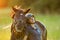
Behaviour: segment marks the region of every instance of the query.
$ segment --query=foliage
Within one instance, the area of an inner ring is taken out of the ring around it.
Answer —
[[[40,12],[44,13],[51,12],[60,12],[60,0],[9,0],[9,4],[10,6],[17,5],[22,5],[22,8],[30,8],[35,12]]]

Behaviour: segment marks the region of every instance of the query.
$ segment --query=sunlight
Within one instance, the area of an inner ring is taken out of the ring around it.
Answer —
[[[0,0],[0,8],[2,8],[7,7],[8,3],[8,0]]]

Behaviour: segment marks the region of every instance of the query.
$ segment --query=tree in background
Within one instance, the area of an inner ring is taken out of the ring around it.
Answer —
[[[44,13],[49,12],[60,12],[60,0],[9,0],[9,4],[10,6],[17,5],[22,5],[22,8],[30,8],[35,12],[40,12]]]

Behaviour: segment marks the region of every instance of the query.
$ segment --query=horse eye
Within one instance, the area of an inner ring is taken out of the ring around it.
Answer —
[[[23,21],[18,21],[21,23],[23,23]]]

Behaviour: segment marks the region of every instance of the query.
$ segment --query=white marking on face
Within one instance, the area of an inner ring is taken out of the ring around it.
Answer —
[[[22,13],[19,15],[24,15]]]

